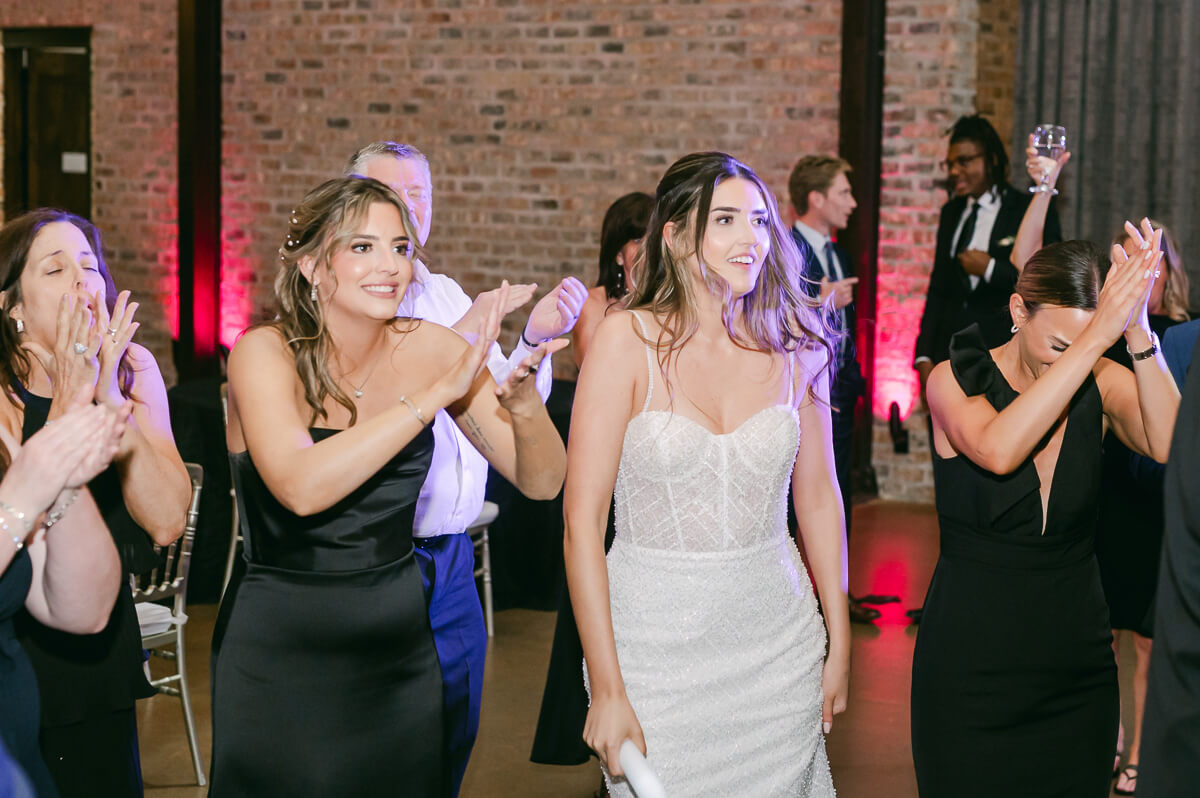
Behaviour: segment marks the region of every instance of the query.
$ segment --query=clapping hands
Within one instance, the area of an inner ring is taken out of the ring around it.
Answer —
[[[1094,327],[1109,346],[1131,327],[1138,326],[1150,334],[1147,305],[1163,254],[1160,248],[1162,231],[1152,229],[1148,221],[1143,218],[1140,230],[1130,222],[1126,222],[1125,229],[1129,236],[1125,246],[1113,245],[1111,254],[1112,264],[1100,293],[1098,307],[1089,325]]]
[[[28,516],[35,517],[50,506],[63,490],[76,489],[84,486],[108,467],[118,450],[131,408],[131,402],[126,401],[117,409],[91,403],[90,391],[84,388],[71,400],[67,409],[53,424],[49,424],[22,444],[0,424],[0,439],[12,455],[12,463],[5,475],[1,487]]]

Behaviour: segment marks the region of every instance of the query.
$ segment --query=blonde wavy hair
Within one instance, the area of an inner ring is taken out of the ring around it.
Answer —
[[[649,310],[663,326],[656,342],[644,341],[656,347],[664,381],[670,361],[698,329],[697,294],[687,261],[696,254],[704,287],[722,300],[722,320],[731,340],[744,349],[767,353],[791,354],[801,349],[825,349],[825,368],[832,368],[838,334],[831,325],[828,308],[800,288],[808,280],[798,248],[782,223],[775,198],[752,169],[731,156],[717,151],[686,155],[669,167],[657,187],[654,207],[638,257],[638,281],[626,301],[626,308]],[[756,284],[747,295],[734,299],[728,282],[706,266],[701,256],[715,186],[730,178],[743,178],[755,184],[766,204],[770,246]],[[663,232],[669,222],[676,226],[675,242],[668,242]],[[742,329],[735,323],[740,316]]]
[[[421,256],[417,235],[405,204],[391,188],[376,180],[359,176],[347,176],[329,180],[311,190],[291,213],[285,240],[278,250],[281,263],[274,284],[279,313],[275,319],[264,324],[279,330],[292,351],[297,372],[304,387],[306,403],[312,410],[311,423],[325,416],[324,401],[329,396],[349,411],[351,427],[357,420],[356,405],[329,372],[329,364],[335,345],[327,327],[320,301],[314,298],[313,284],[298,266],[303,259],[313,257],[313,273],[323,268],[337,289],[331,264],[332,258],[354,234],[354,227],[365,218],[371,205],[382,202],[391,205],[398,211],[410,243],[410,258]],[[413,328],[414,320],[397,319],[387,322],[401,332]]]

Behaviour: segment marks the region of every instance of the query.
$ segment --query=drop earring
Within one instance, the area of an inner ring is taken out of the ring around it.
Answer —
[[[16,330],[18,334],[24,334],[24,324],[22,319],[16,319],[15,322],[16,326]]]
[[[318,299],[317,286],[312,283],[310,293],[310,298],[313,303],[316,303]]]

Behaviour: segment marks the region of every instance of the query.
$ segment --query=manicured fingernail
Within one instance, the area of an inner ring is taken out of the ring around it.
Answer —
[[[831,726],[832,726],[831,722],[825,721],[823,724],[823,730],[826,735],[831,732]]]
[[[1144,274],[1144,278],[1149,278],[1151,274],[1151,269],[1146,269]]]

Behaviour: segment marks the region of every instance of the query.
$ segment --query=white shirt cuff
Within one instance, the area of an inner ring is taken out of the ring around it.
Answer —
[[[547,401],[552,389],[553,379],[552,355],[544,359],[536,372],[535,385],[543,403]],[[522,333],[508,359],[509,370],[517,368],[525,358],[535,350],[527,345]]]
[[[982,276],[983,281],[990,283],[991,278],[993,274],[995,265],[995,259],[991,258],[985,271]]]

